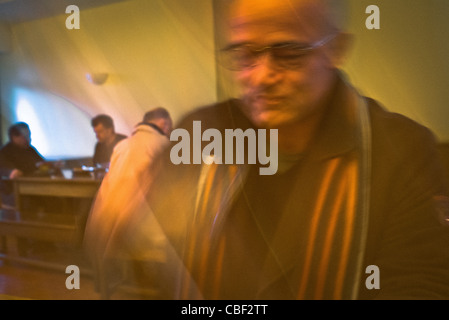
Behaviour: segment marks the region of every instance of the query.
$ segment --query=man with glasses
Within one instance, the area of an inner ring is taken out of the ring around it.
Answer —
[[[231,71],[240,89],[241,97],[196,110],[185,117],[177,127],[188,129],[194,135],[192,121],[201,121],[202,130],[215,129],[225,134],[226,129],[275,129],[278,133],[279,170],[275,175],[259,176],[258,165],[238,165],[214,163],[207,165],[172,165],[168,153],[161,159],[166,166],[156,181],[158,186],[149,197],[153,210],[182,260],[180,298],[238,299],[449,299],[449,231],[442,214],[447,211],[447,191],[436,152],[434,135],[426,128],[401,115],[390,113],[373,100],[362,96],[348,83],[340,69],[347,51],[350,37],[345,33],[338,16],[340,0],[232,0],[227,23],[227,44],[220,53],[220,62]]]
[[[96,143],[92,161],[94,166],[99,167],[108,168],[113,150],[116,144],[117,144],[122,140],[126,138],[126,136],[115,131],[115,127],[113,119],[109,115],[101,114],[92,118],[91,123],[93,129],[97,139],[97,143]]]

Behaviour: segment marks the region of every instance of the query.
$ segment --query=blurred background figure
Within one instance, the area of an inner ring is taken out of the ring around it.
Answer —
[[[91,211],[86,228],[84,241],[86,249],[97,270],[97,278],[100,288],[106,297],[109,283],[124,273],[123,262],[128,261],[125,266],[128,275],[141,285],[151,281],[152,274],[158,270],[158,266],[162,266],[165,260],[165,238],[156,221],[152,215],[148,215],[149,209],[144,197],[151,188],[152,180],[157,168],[154,164],[154,160],[168,144],[170,133],[172,129],[172,118],[165,108],[159,107],[146,112],[141,123],[137,124],[132,136],[119,142],[112,153],[109,171],[105,176]],[[126,231],[132,229],[132,234]],[[132,266],[129,261],[133,261]]]
[[[34,174],[45,162],[44,157],[37,151],[35,147],[31,145],[31,132],[27,123],[23,122],[19,122],[10,126],[8,131],[9,141],[5,146],[0,149],[0,171],[2,179],[11,179]],[[12,185],[9,181],[2,181],[1,190],[3,203],[13,205]]]
[[[43,175],[48,174],[52,164],[46,161],[44,157],[39,153],[35,147],[31,145],[31,132],[28,124],[24,122],[17,122],[9,127],[8,132],[9,141],[0,151],[0,171],[2,179],[0,187],[1,199],[0,203],[3,209],[8,209],[8,212],[15,215],[17,206],[13,190],[13,185],[11,180],[26,176]],[[21,237],[17,237],[18,251],[23,254],[32,248],[43,243],[29,240]],[[44,207],[48,204],[44,201],[39,201],[35,199],[30,199],[22,203],[22,210],[28,210],[31,208],[39,208]]]
[[[91,124],[96,136],[97,140],[95,147],[93,158],[93,166],[108,167],[113,150],[116,144],[120,141],[126,138],[126,136],[122,134],[115,132],[115,128],[113,120],[109,115],[101,114],[95,117],[91,120]]]

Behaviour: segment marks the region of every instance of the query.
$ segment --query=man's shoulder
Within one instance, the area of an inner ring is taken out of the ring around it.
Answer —
[[[10,142],[7,143],[7,144],[3,146],[0,150],[0,154],[7,157],[13,156],[18,154],[21,155],[27,152],[29,152],[29,147],[25,149],[23,149],[17,146]]]
[[[400,113],[392,112],[388,110],[373,99],[367,98],[372,127],[373,144],[378,147],[385,148],[390,148],[396,151],[394,153],[399,153],[405,149],[419,151],[417,150],[432,148],[436,145],[437,138],[431,129],[411,118]]]
[[[120,139],[116,144],[114,147],[114,152],[117,149],[122,148],[126,148],[126,146],[127,146],[129,142],[128,139]]]
[[[40,153],[35,146],[31,145],[30,144],[28,148],[27,148],[29,152],[30,152],[42,158],[44,157],[40,154]]]
[[[4,153],[11,149],[13,147],[12,143],[8,142],[10,143],[8,143],[0,148],[0,153]]]
[[[0,150],[0,159],[2,163],[5,161],[7,161],[8,162],[13,152],[11,148],[11,143],[7,143],[7,144],[1,147]]]
[[[370,115],[372,117],[374,124],[378,124],[382,123],[388,125],[398,125],[405,128],[416,129],[424,129],[425,126],[407,116],[403,114],[391,111],[387,109],[380,103],[378,101],[371,98],[365,98],[367,102],[369,107]]]

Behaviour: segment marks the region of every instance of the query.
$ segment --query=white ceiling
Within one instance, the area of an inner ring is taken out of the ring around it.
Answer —
[[[16,23],[26,21],[43,18],[55,15],[65,14],[66,6],[73,5],[77,5],[80,10],[107,5],[114,3],[125,1],[131,1],[129,0],[0,0],[0,22]]]

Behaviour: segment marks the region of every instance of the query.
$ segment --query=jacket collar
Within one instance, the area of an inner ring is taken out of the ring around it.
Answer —
[[[136,128],[135,132],[145,128],[150,127],[156,131],[160,134],[164,136],[166,136],[165,135],[161,129],[156,125],[152,123],[142,122],[136,126]]]
[[[355,90],[345,81],[344,76],[340,74],[337,78],[334,88],[329,100],[329,104],[327,108],[326,114],[323,119],[314,142],[308,152],[312,160],[323,160],[338,156],[348,152],[356,148],[359,144],[357,125],[357,105],[359,98]]]

